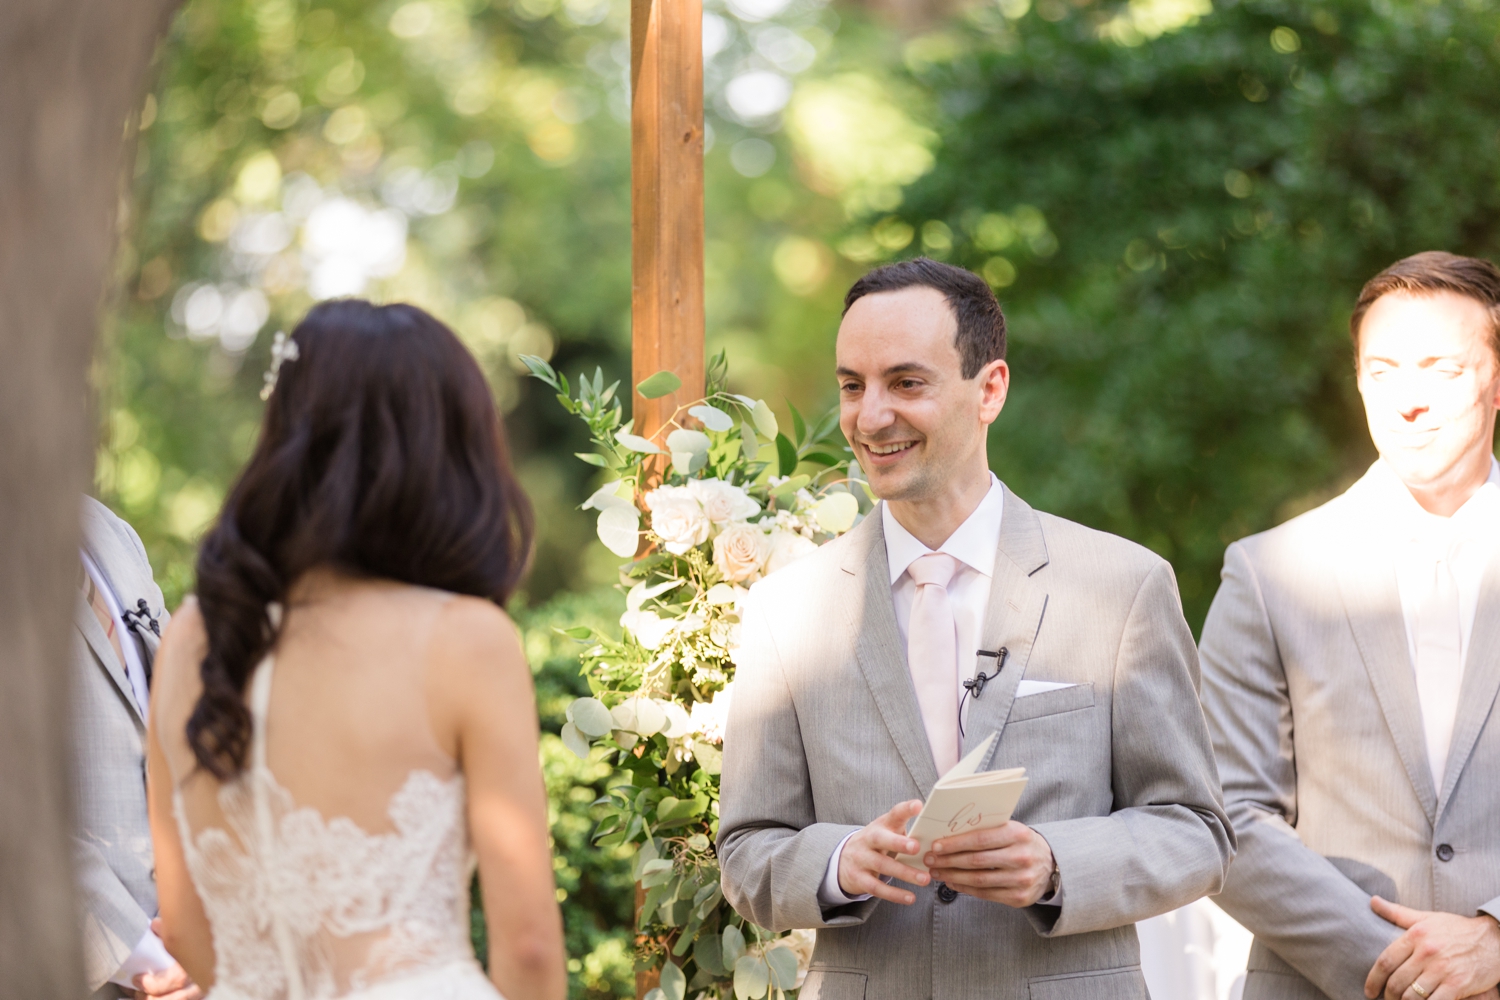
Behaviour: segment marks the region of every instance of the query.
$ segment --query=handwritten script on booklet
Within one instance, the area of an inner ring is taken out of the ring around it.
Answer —
[[[976,770],[988,754],[999,734],[993,733],[938,780],[920,813],[911,824],[907,833],[921,844],[916,855],[899,855],[896,860],[923,871],[928,869],[922,860],[934,840],[947,836],[1001,826],[1008,821],[1027,782],[1024,768],[980,772]]]

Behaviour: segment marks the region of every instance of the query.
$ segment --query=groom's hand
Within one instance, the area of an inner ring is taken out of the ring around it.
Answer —
[[[1026,825],[1013,820],[1001,826],[935,840],[925,860],[933,878],[946,883],[950,888],[977,898],[1018,908],[1032,905],[1048,892],[1055,863],[1050,847],[1042,836]]]
[[[885,877],[897,878],[914,885],[925,886],[932,880],[925,872],[895,860],[894,855],[915,853],[921,845],[905,833],[907,823],[922,810],[922,800],[911,800],[899,804],[851,836],[844,844],[838,863],[838,878],[840,889],[848,896],[869,895],[903,905],[911,905],[915,900],[914,894],[889,884]]]
[[[1392,903],[1378,896],[1371,899],[1371,909],[1406,932],[1382,952],[1366,979],[1365,996],[1372,998],[1384,996],[1388,1000],[1456,1000],[1490,991],[1500,980],[1500,923],[1486,915],[1467,917],[1451,913],[1422,911]]]

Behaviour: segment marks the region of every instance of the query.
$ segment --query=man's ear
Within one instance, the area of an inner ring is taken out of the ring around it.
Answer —
[[[1010,376],[1007,362],[1002,359],[996,359],[988,364],[974,376],[979,381],[981,393],[980,414],[981,422],[987,425],[993,422],[999,415],[1007,398]]]

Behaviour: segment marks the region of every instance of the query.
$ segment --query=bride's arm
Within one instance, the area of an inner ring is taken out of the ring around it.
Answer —
[[[174,780],[158,726],[185,724],[183,669],[190,669],[198,662],[191,653],[203,645],[203,632],[195,601],[188,601],[169,624],[157,657],[148,735],[148,802],[163,944],[197,985],[206,992],[213,984],[215,961],[210,924],[187,869],[173,805]]]
[[[567,986],[561,914],[556,900],[545,791],[538,758],[538,723],[532,679],[513,623],[490,603],[462,597],[449,603],[435,632],[432,708],[439,733],[450,728],[456,734],[457,754],[467,780],[470,833],[478,859],[488,932],[490,978],[507,1000],[562,1000]]]

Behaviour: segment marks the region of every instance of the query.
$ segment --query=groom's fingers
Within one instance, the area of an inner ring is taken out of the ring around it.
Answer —
[[[939,855],[968,853],[983,850],[1003,849],[1030,839],[1032,831],[1024,824],[1011,820],[1001,826],[940,839],[933,843],[932,852]]]
[[[1380,954],[1367,976],[1364,988],[1365,996],[1371,1000],[1380,997],[1385,990],[1392,974],[1410,958],[1414,950],[1414,945],[1408,935],[1403,934]]]

